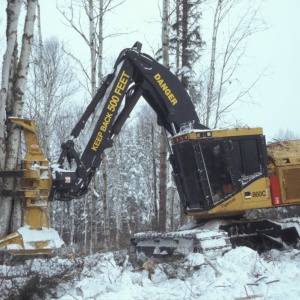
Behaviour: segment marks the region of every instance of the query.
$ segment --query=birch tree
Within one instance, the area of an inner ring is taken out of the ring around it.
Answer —
[[[96,60],[96,48],[95,41],[96,31],[94,19],[94,4],[93,0],[89,0],[89,39],[90,45],[91,67],[91,81],[92,99],[96,93],[96,75],[97,71]],[[91,220],[91,251],[94,252],[97,244],[97,215],[98,193],[98,172],[95,173],[93,180],[93,187],[94,191],[92,194],[92,199]],[[98,76],[101,76],[102,80],[102,70],[98,70]],[[100,10],[100,16],[102,17],[102,13]],[[98,30],[103,30],[100,26]],[[98,78],[98,82],[100,82],[100,78]],[[100,4],[100,8],[101,10],[101,2]]]
[[[64,44],[55,37],[51,37],[44,42],[39,38],[39,44],[35,46],[31,57],[32,65],[29,75],[28,88],[26,94],[25,110],[27,117],[35,119],[38,126],[38,134],[43,148],[48,158],[52,160],[53,156],[53,145],[57,144],[53,139],[52,135],[57,124],[64,107],[69,106],[74,106],[73,98],[78,91],[79,86],[75,75],[72,66],[70,59],[64,51]],[[49,150],[52,146],[52,151]]]
[[[165,129],[161,126],[160,139],[160,148],[159,177],[159,231],[166,231],[166,218],[167,188],[167,156],[166,133]],[[168,24],[169,16],[168,12],[169,6],[169,0],[163,0],[163,4],[162,27],[162,51],[163,65],[167,68],[169,68],[169,55],[168,50],[169,41]]]
[[[14,73],[12,69],[13,67],[11,64],[13,56],[13,53],[16,48],[17,44],[17,34],[19,18],[21,10],[22,1],[7,1],[7,17],[6,40],[6,50],[3,58],[2,69],[1,85],[0,104],[0,169],[4,171],[6,159],[6,122],[7,114],[6,110],[7,106],[7,100],[11,91],[9,84],[10,76]],[[3,197],[0,195],[1,199],[0,204],[0,238],[7,234],[9,231],[10,220],[12,205],[12,199],[7,197]]]
[[[11,63],[13,55],[13,52],[17,44],[17,34],[20,12],[21,12],[22,0],[16,1],[11,0],[7,2],[7,17],[6,40],[6,49],[5,53],[3,57],[1,82],[0,105],[0,169],[4,170],[6,152],[5,139],[6,134],[5,130],[6,114],[6,107],[7,99],[9,91],[9,80],[11,67]]]
[[[163,204],[165,212],[159,216],[166,220],[168,215],[170,222],[170,229],[173,230],[174,228],[174,212],[175,186],[171,173],[167,171],[168,169],[166,158],[167,154],[167,142],[169,141],[164,140],[164,148],[160,154],[161,160],[161,164],[160,167],[165,167],[165,174],[163,174],[165,177],[165,182],[169,182],[168,186],[170,187],[170,193],[168,193],[169,188],[168,188],[166,183],[166,197],[168,197],[168,204],[167,201]],[[162,30],[162,55],[163,65],[168,68],[170,68],[169,53],[169,25],[170,21],[169,20],[169,7],[170,5],[169,0],[163,0],[163,7]],[[176,52],[178,56],[176,60],[178,64],[179,52],[178,43],[176,43]],[[176,4],[177,10],[179,5],[179,4],[178,0]],[[166,138],[166,132],[164,132],[165,140]],[[186,81],[183,76],[183,81]],[[165,230],[167,224],[165,224]],[[178,10],[175,11],[178,13]],[[164,157],[164,160],[161,158]],[[167,207],[168,209],[168,214],[167,211]]]
[[[8,116],[23,117],[24,96],[28,70],[29,66],[29,59],[33,38],[35,15],[37,2],[33,0],[28,0],[23,34],[21,51],[19,59],[15,56],[14,60],[17,67],[10,87],[7,85],[8,81],[7,77],[8,73],[7,68],[10,68],[10,62],[12,58],[12,48],[13,46],[16,54],[16,37],[18,21],[20,13],[20,5],[19,1],[8,1],[8,5],[7,41],[7,50],[5,54],[2,77],[1,98],[1,121],[4,126],[4,121]],[[4,169],[11,170],[17,169],[18,156],[20,147],[20,129],[11,123],[6,123],[7,136],[6,145],[4,149],[3,140],[4,134],[1,132],[1,155],[6,155]],[[1,234],[5,235],[9,232],[10,218],[11,214],[13,217],[11,225],[11,231],[21,226],[21,203],[18,199],[14,198],[13,208],[14,212],[12,212],[12,197],[2,197],[1,206],[2,210],[0,226]],[[3,186],[5,190],[13,191],[15,183],[13,178],[3,180]]]
[[[25,20],[24,31],[22,39],[22,45],[19,62],[18,61],[17,78],[13,88],[14,92],[13,109],[13,116],[19,117],[23,117],[23,111],[25,99],[24,99],[27,76],[29,68],[29,61],[33,40],[34,24],[36,16],[36,11],[37,1],[33,0],[28,0],[27,5],[27,11]],[[11,170],[17,169],[17,165],[20,148],[20,129],[11,123],[7,127],[9,136],[7,146],[6,169]],[[22,212],[20,199],[14,198],[13,210],[12,231],[17,230],[21,225]],[[13,189],[14,184],[15,184],[11,178],[4,187],[9,190]]]

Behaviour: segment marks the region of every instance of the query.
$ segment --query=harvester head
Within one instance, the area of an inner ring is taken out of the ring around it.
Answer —
[[[22,170],[10,170],[0,171],[0,177],[21,177],[21,188],[13,191],[9,190],[2,190],[2,196],[11,198],[11,202],[15,198],[22,202],[22,227],[16,231],[6,236],[0,240],[0,251],[4,250],[16,255],[29,255],[50,254],[54,250],[62,248],[64,244],[56,231],[49,227],[48,206],[48,199],[52,184],[52,178],[49,163],[46,159],[40,146],[35,130],[36,127],[34,121],[30,120],[15,118],[9,119],[15,123],[21,125],[23,130],[27,149],[26,155],[22,162]]]

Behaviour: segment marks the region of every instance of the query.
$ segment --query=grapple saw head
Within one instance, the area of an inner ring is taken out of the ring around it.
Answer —
[[[41,148],[35,131],[36,127],[34,121],[30,120],[15,118],[10,118],[11,122],[21,125],[23,130],[27,149],[26,155],[22,162],[22,170],[0,171],[0,177],[20,177],[20,186],[13,191],[7,190],[3,190],[1,195],[12,199],[16,198],[22,201],[22,227],[16,231],[6,236],[0,240],[0,251],[7,251],[12,254],[17,255],[28,255],[51,254],[53,251],[64,247],[64,243],[59,236],[56,230],[49,227],[48,208],[48,199],[52,184],[52,178],[49,163],[45,157]]]

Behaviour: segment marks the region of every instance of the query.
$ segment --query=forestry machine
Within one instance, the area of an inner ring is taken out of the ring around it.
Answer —
[[[49,253],[64,246],[55,230],[49,227],[47,208],[49,199],[60,200],[69,200],[81,197],[87,193],[89,184],[101,161],[101,155],[105,149],[112,147],[114,136],[118,134],[141,96],[150,105],[157,115],[159,125],[165,129],[169,151],[169,158],[178,192],[185,213],[193,218],[192,222],[176,232],[160,233],[148,232],[135,234],[131,239],[130,251],[134,253],[155,254],[185,254],[190,252],[217,253],[225,251],[236,245],[280,247],[286,244],[292,244],[298,241],[298,223],[294,220],[275,222],[268,220],[247,220],[239,217],[246,211],[300,204],[300,141],[281,142],[267,147],[262,128],[249,128],[212,130],[201,124],[188,94],[175,75],[148,55],[141,52],[141,44],[137,41],[132,48],[124,49],[120,54],[114,66],[113,72],[107,76],[71,133],[72,138],[62,144],[62,152],[56,164],[50,166],[43,154],[35,132],[35,123],[31,120],[11,118],[12,122],[19,124],[23,129],[28,152],[22,162],[22,170],[0,172],[1,177],[20,177],[20,187],[14,191],[1,189],[2,196],[21,198],[23,207],[23,223],[21,228],[0,240],[0,248],[15,254],[34,254]],[[86,146],[80,154],[76,149],[75,143],[80,134]]]

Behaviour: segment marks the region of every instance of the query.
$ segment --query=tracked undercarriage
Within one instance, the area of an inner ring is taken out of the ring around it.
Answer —
[[[283,249],[290,246],[297,247],[299,242],[300,222],[297,218],[293,219],[286,219],[278,221],[262,220],[230,220],[214,221],[200,224],[195,221],[185,226],[180,230],[175,232],[161,233],[154,232],[138,233],[131,238],[130,253],[138,259],[142,259],[145,257],[163,257],[165,258],[177,256],[184,256],[190,253],[202,253],[211,259],[213,259],[222,255],[233,248],[240,246],[246,246],[255,250],[260,253],[272,249]]]
[[[184,256],[192,252],[199,252],[204,253],[209,256],[215,255],[218,253],[219,255],[231,249],[230,240],[225,232],[215,230],[211,231],[203,229],[196,229],[192,230],[164,233],[138,233],[131,238],[131,243],[130,252],[140,254],[147,256],[168,257],[175,255]]]

